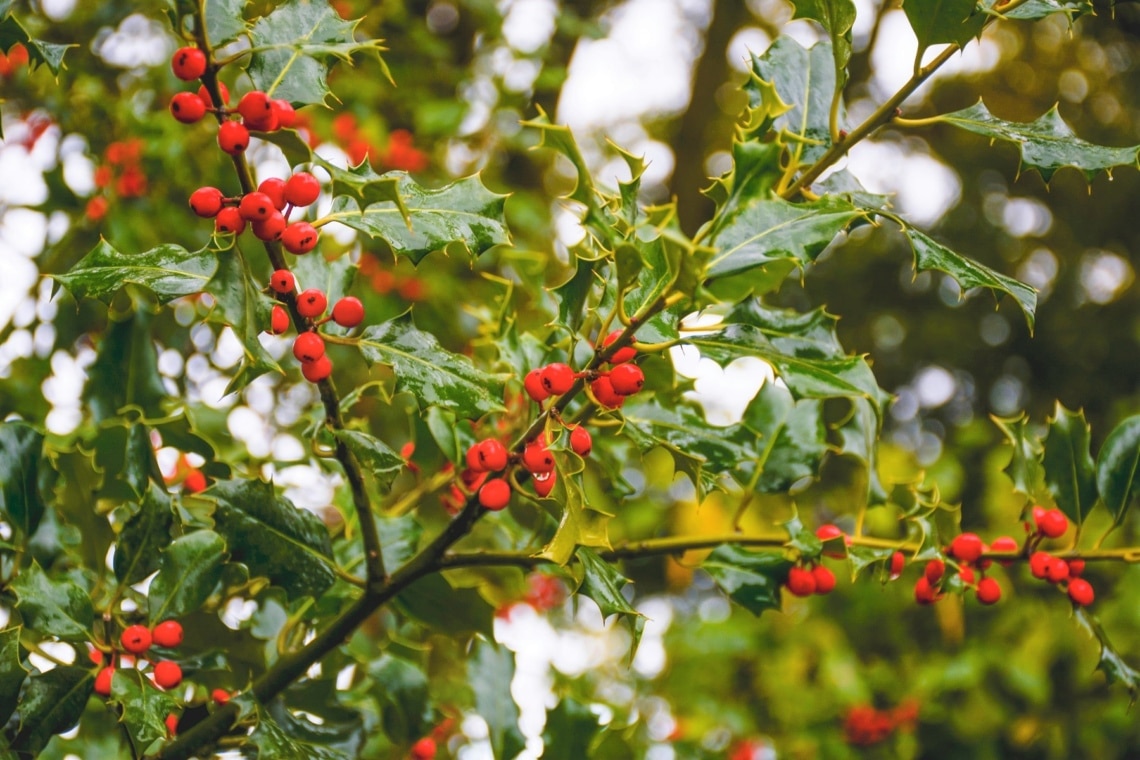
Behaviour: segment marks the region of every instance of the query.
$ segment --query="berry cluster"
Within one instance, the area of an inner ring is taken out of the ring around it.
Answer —
[[[813,595],[828,595],[836,586],[836,577],[832,571],[820,563],[813,566],[794,566],[790,568],[785,583],[789,592],[798,597],[807,597]]]
[[[881,743],[890,737],[892,733],[899,729],[910,729],[917,720],[919,707],[918,702],[912,700],[901,704],[893,710],[881,710],[869,705],[858,705],[849,709],[844,721],[844,733],[846,741],[851,745],[865,747]]]
[[[645,377],[642,369],[631,361],[636,357],[636,350],[627,346],[616,351],[609,359],[611,369],[604,371],[590,371],[577,374],[565,363],[553,363],[530,371],[524,378],[524,389],[535,402],[540,403],[568,392],[577,378],[587,378],[592,396],[601,406],[612,409],[622,406],[626,397],[638,393],[644,385]],[[619,330],[610,333],[603,341],[603,347],[609,347],[623,332]]]
[[[158,624],[152,629],[140,624],[130,625],[122,631],[119,642],[123,652],[136,656],[144,654],[154,645],[165,648],[177,648],[183,641],[183,628],[177,621],[169,620]],[[169,660],[159,660],[152,665],[151,677],[154,684],[163,689],[172,689],[182,682],[182,669],[177,663]],[[116,668],[113,663],[102,667],[95,678],[94,691],[104,697],[111,695],[111,681]],[[97,665],[103,665],[103,654],[95,649],[90,656]]]
[[[307,254],[315,248],[319,240],[319,231],[306,221],[289,223],[288,219],[294,208],[309,206],[317,200],[320,192],[320,180],[306,172],[298,172],[287,179],[269,178],[261,182],[256,190],[239,197],[227,197],[218,188],[206,186],[195,190],[189,198],[189,206],[199,217],[215,219],[215,232],[226,234],[242,234],[248,222],[255,236],[264,241],[280,241],[285,250],[297,255]]]
[[[414,172],[423,171],[428,165],[428,155],[415,147],[412,133],[404,129],[396,129],[389,132],[387,146],[382,148],[373,144],[365,131],[361,129],[355,116],[350,113],[341,113],[332,120],[332,133],[334,139],[344,150],[353,166],[370,159],[383,170],[400,170]]]
[[[148,189],[148,182],[141,165],[143,141],[137,138],[121,141],[115,141],[109,144],[104,152],[104,163],[96,168],[94,174],[94,184],[103,194],[96,195],[89,199],[85,211],[87,218],[93,222],[99,221],[107,213],[112,197],[127,198],[135,198],[144,196]]]
[[[314,383],[326,379],[334,368],[326,352],[325,341],[317,331],[317,327],[331,320],[341,327],[352,328],[362,323],[365,315],[364,306],[360,300],[351,296],[342,297],[334,305],[330,316],[322,318],[328,307],[327,295],[319,289],[312,288],[301,291],[296,297],[297,312],[303,317],[311,321],[311,328],[299,333],[293,344],[293,354],[301,364],[303,377]],[[280,269],[272,273],[269,288],[279,295],[293,294],[297,287],[295,275],[290,270]],[[271,331],[275,334],[282,334],[289,329],[289,316],[280,304],[274,306],[271,316]]]

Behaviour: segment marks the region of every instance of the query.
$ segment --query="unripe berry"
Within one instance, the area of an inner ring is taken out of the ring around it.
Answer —
[[[1036,522],[1038,531],[1044,536],[1048,538],[1058,538],[1064,535],[1068,528],[1068,519],[1064,513],[1059,509],[1051,509],[1045,511]]]
[[[182,644],[184,634],[182,625],[176,621],[172,620],[168,620],[160,623],[154,627],[152,634],[153,641],[156,645],[167,648],[174,648]]]
[[[1033,553],[1029,558],[1029,566],[1032,575],[1039,579],[1047,579],[1049,567],[1057,561],[1053,556],[1045,552],[1039,551]]]
[[[983,543],[979,536],[973,533],[962,533],[953,540],[948,551],[949,555],[960,561],[971,563],[976,562],[983,552]]]
[[[133,654],[141,654],[151,647],[152,637],[150,630],[145,626],[136,624],[130,626],[123,630],[120,638],[120,642],[124,650]]]
[[[542,369],[538,368],[530,371],[524,378],[524,388],[528,395],[536,402],[540,403],[548,398],[550,394],[546,390],[542,382]]]
[[[338,300],[334,305],[332,311],[332,317],[334,322],[339,325],[346,328],[351,328],[358,325],[363,321],[365,314],[364,307],[360,300],[352,296],[348,296]]]
[[[206,186],[195,190],[189,198],[189,205],[195,214],[204,218],[213,218],[223,209],[223,193],[215,187]]]
[[[269,218],[276,209],[271,197],[265,193],[258,191],[254,191],[244,195],[241,199],[238,208],[243,218],[252,222],[263,221]]]
[[[286,182],[285,197],[288,202],[295,206],[302,207],[310,205],[317,200],[320,192],[320,182],[315,176],[306,172],[299,172],[292,175]]]
[[[319,382],[327,378],[331,373],[333,366],[327,354],[312,363],[302,363],[302,373],[306,380],[315,383]]]
[[[215,231],[219,233],[234,234],[239,234],[245,230],[246,222],[241,216],[240,212],[236,206],[226,206],[220,210],[215,218]]]
[[[570,390],[574,381],[574,373],[571,367],[563,363],[556,362],[548,365],[541,369],[540,378],[543,387],[549,395],[561,395]]]
[[[492,472],[500,471],[506,468],[509,460],[509,454],[505,446],[499,441],[495,439],[486,439],[476,445],[476,455],[482,470]]]
[[[580,425],[570,432],[569,440],[572,450],[577,454],[582,457],[588,456],[592,449],[592,438],[588,430],[584,426]]]
[[[94,682],[94,692],[105,697],[110,695],[111,691],[111,683],[115,668],[110,666],[101,669],[97,675]]]
[[[933,559],[928,561],[924,568],[924,576],[928,583],[932,585],[937,584],[942,578],[945,572],[945,563],[940,559]]]
[[[297,299],[297,309],[300,315],[311,319],[321,316],[325,311],[327,307],[327,299],[323,291],[313,288],[304,290],[300,293]]]
[[[168,689],[176,687],[182,680],[183,675],[180,666],[173,661],[163,660],[155,664],[153,673],[155,684],[163,689]]]
[[[790,568],[786,584],[789,591],[794,595],[798,597],[806,597],[815,593],[816,587],[816,581],[813,573],[809,570],[797,566]]]
[[[412,760],[434,760],[437,749],[436,743],[431,737],[426,737],[417,741],[411,748],[411,754]]]
[[[539,441],[532,441],[526,445],[522,457],[523,466],[533,474],[548,473],[555,469],[555,461],[553,456],[549,451],[546,445]]]
[[[981,604],[990,605],[994,604],[1000,600],[1002,593],[1001,587],[995,579],[991,577],[986,577],[979,582],[976,589],[976,597]]]
[[[209,107],[216,107],[205,85],[201,85],[197,93],[200,99]],[[224,105],[230,103],[230,95],[227,87],[223,82],[218,82],[218,88]]]
[[[1069,579],[1069,567],[1067,562],[1055,558],[1054,561],[1050,562],[1046,569],[1046,579],[1052,583],[1060,583]]]
[[[289,318],[287,313],[283,307],[279,305],[274,305],[271,314],[271,333],[280,335],[287,331],[289,326]]]
[[[184,47],[175,51],[171,60],[172,70],[176,77],[184,81],[191,81],[199,78],[206,72],[207,64],[207,58],[204,52],[195,47]]]
[[[205,116],[207,105],[197,94],[189,92],[180,92],[173,96],[169,105],[170,112],[175,119],[181,123],[190,124],[198,122]]]
[[[296,281],[295,276],[290,270],[284,269],[274,270],[271,276],[270,283],[271,289],[278,293],[283,294],[293,292],[296,287]]]
[[[274,209],[267,219],[259,221],[255,221],[251,223],[251,228],[256,237],[264,241],[274,241],[279,239],[286,228],[287,223],[281,212]]]
[[[540,498],[546,498],[552,491],[557,479],[557,471],[553,470],[547,473],[535,473],[531,475],[536,493]]]
[[[610,373],[609,378],[615,392],[622,396],[633,395],[641,390],[645,381],[644,373],[639,366],[631,363],[624,363],[614,368]]]
[[[811,570],[815,583],[815,593],[818,595],[824,595],[828,594],[835,588],[836,580],[834,573],[828,568],[822,565],[817,565]]]
[[[291,128],[296,124],[297,116],[296,112],[292,105],[288,100],[280,99],[272,100],[272,106],[280,128]]]
[[[616,392],[609,376],[603,375],[594,380],[590,385],[591,392],[598,403],[607,408],[616,408],[621,407],[625,400],[625,396]]]
[[[621,364],[630,361],[636,357],[636,350],[629,346],[625,346],[617,351],[608,361],[614,365]],[[606,336],[603,342],[603,347],[608,347],[618,339],[623,331],[621,330],[615,330]]]
[[[896,551],[891,555],[890,562],[890,579],[893,580],[898,578],[902,573],[905,566],[905,555],[900,551]]]
[[[325,346],[324,342],[318,334],[314,332],[305,332],[298,335],[294,342],[293,349],[294,356],[300,361],[304,363],[310,363],[316,361],[325,355]]]
[[[1074,578],[1068,585],[1068,594],[1072,602],[1080,606],[1087,606],[1092,604],[1095,599],[1095,595],[1094,590],[1090,583],[1082,578]]]
[[[478,493],[478,499],[481,506],[492,511],[497,511],[506,507],[510,499],[510,484],[504,479],[498,478],[489,480],[481,487]]]
[[[213,690],[211,693],[211,697],[216,704],[220,705],[225,705],[230,701],[231,695],[228,691],[219,688]]]
[[[217,140],[220,148],[229,155],[240,155],[249,147],[250,137],[247,128],[237,121],[225,121],[219,127]]]
[[[270,98],[263,91],[253,90],[243,95],[239,101],[236,109],[248,127],[255,129],[261,129],[263,124],[269,121],[273,112]]]
[[[262,181],[258,186],[257,191],[265,194],[270,198],[275,208],[280,211],[285,209],[286,203],[284,195],[285,181],[279,178],[271,177]]]
[[[281,244],[291,253],[299,255],[310,253],[319,241],[319,233],[309,222],[298,222],[288,226],[281,234]]]
[[[925,575],[917,578],[914,591],[914,597],[916,602],[921,605],[928,605],[938,601],[938,594],[936,590],[932,585]]]

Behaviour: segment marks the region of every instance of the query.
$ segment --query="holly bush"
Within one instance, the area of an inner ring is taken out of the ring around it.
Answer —
[[[1140,678],[1109,634],[1136,630],[1125,567],[1140,558],[1129,514],[1139,488],[1140,417],[1122,413],[1095,436],[1083,412],[1057,403],[1048,419],[994,417],[1002,442],[977,461],[984,513],[945,494],[958,486],[889,437],[891,399],[866,356],[843,346],[837,318],[800,286],[807,272],[874,236],[968,300],[991,297],[1033,329],[1039,303],[1035,288],[956,249],[864,185],[843,161],[866,138],[892,131],[1018,147],[1021,171],[1048,182],[1063,168],[1087,181],[1137,163],[1140,146],[1111,147],[1081,138],[1055,107],[1023,119],[1002,118],[982,101],[923,117],[903,113],[914,92],[982,35],[1075,22],[1094,10],[1085,0],[907,0],[902,6],[919,51],[896,90],[850,110],[856,16],[853,0],[793,0],[794,18],[811,21],[819,41],[783,33],[749,60],[726,147],[732,166],[706,184],[698,211],[692,190],[652,202],[643,155],[609,143],[620,176],[611,186],[571,130],[549,117],[563,72],[556,63],[604,8],[562,8],[530,89],[502,87],[501,103],[520,112],[509,126],[483,123],[481,152],[460,140],[476,104],[455,101],[503,25],[491,3],[399,4],[359,22],[350,3],[166,0],[127,17],[113,4],[83,4],[61,19],[11,0],[0,2],[0,26],[8,147],[59,143],[39,208],[52,220],[35,263],[46,285],[20,307],[2,337],[34,327],[38,349],[14,354],[0,377],[0,711],[4,757],[442,757],[668,757],[855,756],[1115,756],[1140,739],[1126,713]],[[723,367],[749,367],[731,393],[739,412],[713,419],[684,362],[695,353]],[[528,694],[515,661],[545,640],[567,656]],[[93,166],[88,187],[71,168],[77,156]],[[473,48],[439,41],[458,25]],[[57,387],[81,384],[70,408]],[[846,283],[874,294],[881,283]]]

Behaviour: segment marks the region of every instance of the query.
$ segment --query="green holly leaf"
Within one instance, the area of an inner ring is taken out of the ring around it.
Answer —
[[[421,409],[439,406],[463,416],[474,418],[493,411],[503,411],[501,378],[480,371],[466,358],[443,349],[432,334],[420,331],[414,325],[409,314],[365,329],[357,342],[363,356],[369,363],[380,363],[390,366],[395,374],[397,391],[409,391],[418,399]]]
[[[568,127],[551,123],[546,113],[538,106],[538,117],[532,120],[522,122],[522,126],[537,129],[540,135],[538,147],[553,150],[569,160],[576,173],[576,182],[574,188],[565,197],[579,202],[587,207],[585,223],[602,223],[604,230],[608,230],[608,219],[601,207],[610,200],[608,195],[602,194],[596,186],[588,165],[571,131]]]
[[[422,669],[408,660],[386,653],[367,664],[367,673],[376,686],[371,690],[381,707],[381,716],[384,732],[395,744],[409,744],[426,734],[431,729],[430,716],[430,699],[428,678]]]
[[[813,183],[813,190],[820,195],[837,195],[857,207],[873,211],[884,211],[890,208],[890,195],[873,193],[865,188],[856,176],[846,169],[842,169],[831,173],[826,179]]]
[[[20,661],[20,638],[22,626],[15,626],[0,630],[0,722],[5,724],[18,707],[18,695],[28,673]]]
[[[400,203],[390,199],[371,201],[371,194],[361,201],[347,195],[337,196],[328,215],[321,222],[336,221],[386,243],[396,256],[406,256],[417,264],[429,253],[443,250],[449,255],[478,256],[495,246],[509,244],[510,238],[504,215],[505,196],[491,192],[477,175],[464,178],[438,189],[424,188],[404,173],[392,173],[398,181],[395,191]],[[376,189],[374,184],[365,187]]]
[[[583,569],[583,580],[577,592],[593,600],[598,606],[604,619],[617,613],[628,625],[632,636],[631,660],[636,652],[645,624],[645,617],[632,607],[621,592],[622,587],[631,582],[619,573],[612,564],[600,558],[596,552],[591,549],[580,546],[576,551],[576,556]]]
[[[586,316],[586,305],[593,287],[600,281],[596,272],[597,262],[576,257],[574,261],[574,273],[563,283],[550,289],[557,304],[558,314],[557,323],[574,333],[580,328]]]
[[[1139,415],[1125,419],[1112,430],[1103,444],[1099,453],[1096,466],[1096,483],[1103,503],[1113,517],[1113,526],[1120,525],[1128,511],[1140,493],[1140,421]]]
[[[904,231],[910,242],[915,258],[916,271],[936,270],[948,274],[955,279],[964,290],[975,287],[982,287],[1012,296],[1021,308],[1030,330],[1034,328],[1037,293],[1035,289],[1013,278],[1001,274],[967,257],[954,252],[916,229],[905,227]]]
[[[479,633],[488,638],[493,638],[493,619],[494,609],[474,588],[454,588],[442,575],[433,574],[416,581],[397,596],[397,604],[403,612],[434,631],[454,636],[467,636]]]
[[[888,495],[878,475],[877,466],[878,457],[877,444],[881,426],[881,417],[869,401],[862,399],[852,399],[853,409],[849,417],[837,430],[840,440],[839,448],[842,453],[856,458],[866,466],[867,481],[865,491],[868,505],[877,505],[886,503]]]
[[[751,552],[737,545],[727,544],[716,548],[701,566],[730,598],[757,616],[770,609],[779,610],[781,606],[781,587],[792,564],[779,553],[769,552]]]
[[[704,193],[716,203],[717,211],[698,237],[714,239],[727,222],[752,203],[772,198],[775,186],[784,173],[780,163],[783,148],[779,143],[737,139],[732,146],[733,168],[716,180]],[[771,88],[769,84],[753,79],[759,85]]]
[[[346,760],[361,757],[361,747],[365,739],[364,718],[359,710],[347,708],[342,705],[334,676],[295,684],[286,690],[281,699],[272,700],[265,708],[285,734],[295,740],[310,745],[320,746],[337,753]]]
[[[572,469],[581,470],[580,464],[577,468],[567,467],[571,455],[559,453],[555,455],[558,468],[558,476],[553,489],[544,502],[548,502],[561,509],[558,527],[554,535],[538,555],[561,565],[567,564],[579,546],[609,548],[608,527],[610,515],[590,507]]]
[[[334,583],[336,576],[331,566],[332,556],[331,543],[327,528],[314,513],[295,507],[290,501],[277,495],[272,484],[256,480],[228,480],[217,482],[204,494],[216,500],[214,515],[215,529],[225,540],[230,552],[230,561],[243,563],[249,568],[251,575],[268,578],[274,585],[282,587],[291,598],[303,595],[318,596]]]
[[[104,572],[107,552],[116,537],[106,516],[99,508],[97,494],[103,479],[95,464],[94,458],[77,446],[74,450],[52,450],[48,455],[51,469],[60,475],[54,494],[55,509],[61,519],[68,525],[76,529],[80,538],[76,548],[77,554],[87,569],[98,572]]]
[[[834,64],[837,91],[841,91],[847,80],[846,68],[851,56],[852,48],[852,30],[856,17],[856,9],[852,0],[793,0],[794,12],[793,19],[809,19],[817,21],[822,25],[830,37]]]
[[[42,65],[47,66],[52,73],[57,78],[63,66],[63,59],[68,49],[78,45],[70,44],[58,44],[49,42],[32,37],[15,17],[6,14],[0,14],[0,50],[7,51],[17,43],[22,43],[27,49],[29,56],[29,63],[34,67]]]
[[[761,468],[761,475],[756,481],[756,491],[763,493],[783,493],[802,479],[815,476],[828,447],[823,417],[822,402],[811,399],[796,401],[788,390],[773,383],[765,383],[746,410],[743,424],[760,435],[760,455],[756,465]]]
[[[127,283],[144,286],[152,292],[162,305],[177,298],[202,292],[216,269],[218,261],[214,252],[206,249],[190,252],[178,245],[163,245],[141,253],[133,254],[121,253],[104,239],[67,272],[51,275],[71,291],[77,299],[91,297],[107,302]]]
[[[362,53],[377,53],[383,48],[378,40],[356,41],[354,31],[358,21],[345,21],[329,4],[305,0],[288,0],[255,22],[249,33],[253,53],[250,59],[248,72],[256,87],[275,98],[285,99],[295,104],[324,104],[330,92],[327,83],[330,63],[338,60],[351,63],[352,56]]]
[[[19,705],[20,727],[9,747],[21,757],[37,757],[55,734],[70,730],[79,720],[93,691],[94,673],[88,669],[72,666],[58,666],[47,672],[34,674],[28,678]]]
[[[169,495],[158,486],[152,483],[141,502],[137,513],[126,522],[118,537],[113,562],[113,569],[119,581],[128,584],[137,583],[158,569],[160,553],[170,542],[170,532],[174,522],[174,515]]]
[[[125,313],[111,312],[109,327],[100,342],[96,359],[87,372],[87,381],[84,387],[83,398],[89,406],[96,422],[101,422],[117,415],[122,408],[131,405],[140,408],[147,417],[163,418],[162,403],[167,394],[157,369],[157,354],[150,332],[150,324],[154,316],[144,309],[137,308]]]
[[[0,513],[11,526],[18,531],[21,538],[25,540],[35,532],[43,515],[45,504],[39,489],[40,465],[43,456],[44,436],[25,422],[0,422]]]
[[[602,730],[598,715],[586,705],[566,695],[559,702],[555,709],[548,711],[543,733],[544,748],[542,756],[544,760],[576,760],[595,756],[592,750],[593,743]]]
[[[493,754],[497,758],[514,758],[526,747],[526,742],[519,728],[519,709],[512,696],[509,686],[513,678],[515,669],[514,653],[504,647],[486,641],[478,640],[468,660],[467,679],[474,693],[476,711],[487,722]]]
[[[980,34],[989,16],[979,8],[975,0],[908,0],[904,4],[903,9],[918,40],[919,45],[915,61],[921,61],[924,52],[929,45],[948,43],[964,46],[972,39]]]
[[[856,546],[849,546],[846,550],[851,569],[852,579],[868,567],[887,562],[891,557],[895,550],[887,548],[883,548]]]
[[[309,760],[347,760],[348,756],[334,749],[293,738],[275,721],[269,713],[259,706],[257,711],[258,719],[257,726],[249,736],[249,743],[256,747],[258,760],[294,760],[299,757]]]
[[[713,253],[711,249],[695,245],[677,231],[665,230],[651,240],[638,242],[637,246],[624,244],[616,248],[615,255],[619,277],[618,287],[625,293],[624,303],[627,314],[635,315],[671,293],[692,294],[705,278],[708,263]],[[654,340],[643,329],[638,335],[644,339]],[[659,336],[665,340],[673,336]]]
[[[109,421],[100,426],[95,439],[95,464],[102,471],[103,481],[99,497],[121,501],[137,501],[147,493],[149,481],[162,483],[162,474],[155,457],[154,449],[147,426],[139,423],[129,423],[122,418]]]
[[[1104,672],[1108,684],[1120,683],[1129,690],[1130,704],[1134,704],[1140,693],[1140,672],[1129,665],[1115,648],[1095,616],[1083,607],[1075,607],[1074,614],[1077,620],[1099,643],[1101,648],[1097,669]]]
[[[974,106],[955,112],[940,115],[934,119],[997,140],[1014,143],[1019,146],[1021,158],[1020,169],[1036,169],[1047,183],[1057,170],[1064,167],[1072,167],[1082,172],[1089,182],[1101,172],[1109,172],[1117,166],[1135,166],[1140,160],[1140,145],[1124,147],[1112,147],[1093,144],[1079,138],[1060,116],[1056,105],[1036,120],[1026,123],[1009,121],[995,117],[980,100]]]
[[[1045,439],[1043,463],[1046,484],[1058,507],[1079,527],[1097,500],[1096,466],[1090,453],[1090,429],[1082,411],[1074,413],[1066,409],[1058,402]]]
[[[1001,13],[1005,17],[1021,20],[1038,20],[1049,16],[1064,13],[1071,26],[1075,18],[1094,13],[1094,5],[1087,0],[1030,0],[1010,11]]]
[[[837,56],[830,42],[819,42],[807,50],[791,37],[782,34],[763,55],[752,59],[752,70],[756,79],[774,86],[780,101],[790,106],[789,110],[776,117],[774,126],[787,135],[781,138],[797,163],[804,165],[812,163],[825,153],[831,144],[830,113],[837,85],[836,76],[836,64],[842,53]],[[838,5],[838,0],[813,0],[812,5]],[[841,107],[837,120],[841,128],[846,119]],[[755,89],[756,84],[746,83],[745,90]]]
[[[41,634],[73,641],[84,641],[89,637],[94,615],[91,597],[88,590],[69,580],[52,581],[34,559],[30,565],[22,569],[17,577],[10,584],[18,599],[16,606],[26,627]]]
[[[147,748],[154,742],[169,735],[164,721],[168,715],[177,713],[180,709],[179,701],[172,695],[159,689],[140,671],[128,668],[119,668],[114,672],[111,682],[111,700],[121,706],[121,720],[136,747]]]
[[[242,369],[226,389],[227,394],[237,391],[259,376],[268,372],[283,374],[283,370],[260,343],[259,335],[269,326],[273,302],[255,282],[241,251],[236,247],[219,257],[217,269],[205,289],[215,300],[216,306],[210,315],[210,320],[216,323],[229,325],[242,343],[245,356]]]
[[[175,539],[164,550],[158,563],[158,572],[148,589],[149,620],[155,624],[167,619],[181,618],[199,609],[209,597],[222,577],[227,548],[224,539],[217,533],[210,530],[198,530]]]
[[[333,431],[334,436],[344,444],[366,471],[372,473],[381,489],[385,489],[406,464],[400,456],[377,437],[359,431],[340,429]]]
[[[216,49],[234,39],[239,35],[246,31],[246,24],[242,14],[249,0],[205,0],[203,9],[205,24],[206,37],[211,49]]]
[[[1014,418],[1006,418],[992,417],[993,421],[1001,430],[1013,448],[1010,462],[1003,471],[1012,479],[1015,490],[1035,501],[1040,501],[1046,490],[1044,483],[1044,471],[1042,466],[1043,446],[1037,433],[1030,428],[1028,418],[1023,414]]]

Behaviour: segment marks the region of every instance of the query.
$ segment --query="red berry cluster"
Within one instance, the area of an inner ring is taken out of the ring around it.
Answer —
[[[413,146],[414,136],[406,129],[397,129],[390,131],[386,148],[376,147],[360,127],[355,116],[350,113],[341,113],[334,118],[332,124],[333,138],[345,151],[352,165],[357,165],[369,158],[383,170],[400,170],[412,172],[422,171],[428,164],[428,155]]]
[[[847,743],[857,746],[871,746],[885,741],[898,729],[908,729],[912,727],[918,716],[919,705],[917,701],[907,701],[892,710],[881,710],[868,705],[858,705],[850,708],[844,721],[844,732]]]
[[[611,370],[576,373],[565,363],[553,363],[530,371],[524,378],[524,389],[534,401],[541,404],[548,399],[568,392],[577,378],[584,377],[588,380],[591,393],[598,404],[611,409],[620,407],[627,397],[640,391],[644,385],[645,377],[642,369],[631,361],[636,357],[636,350],[627,346],[615,352],[608,361],[612,366]],[[608,347],[621,335],[622,330],[611,332],[603,341],[603,347]]]
[[[183,642],[183,629],[180,623],[170,620],[158,624],[152,629],[140,624],[130,625],[122,631],[119,642],[123,651],[132,655],[143,655],[154,645],[165,648],[176,648]],[[163,689],[175,688],[182,680],[182,670],[178,664],[169,660],[159,660],[153,664],[151,675],[155,685]],[[111,692],[111,681],[116,667],[112,664],[101,668],[96,677],[94,685],[95,692],[102,696],[109,696]],[[92,658],[97,664],[102,665],[104,660],[101,652],[93,651]]]
[[[15,75],[18,70],[29,64],[29,54],[27,48],[20,42],[16,42],[8,51],[6,54],[0,49],[0,76],[7,78]]]
[[[129,198],[141,197],[146,194],[148,187],[147,179],[141,167],[141,160],[143,141],[138,139],[111,142],[104,151],[104,163],[96,168],[94,174],[94,185],[105,194],[92,196],[86,205],[85,214],[90,221],[98,221],[106,214],[112,197]]]
[[[226,234],[242,234],[248,221],[254,234],[263,241],[280,240],[284,248],[291,253],[299,255],[307,254],[315,248],[319,240],[319,231],[308,222],[300,221],[289,224],[288,219],[294,208],[309,206],[318,199],[320,191],[320,180],[306,172],[298,172],[287,179],[271,178],[264,180],[256,190],[239,197],[227,197],[217,188],[208,186],[197,189],[190,196],[189,205],[197,216],[215,219],[215,232]]]
[[[797,565],[790,568],[785,583],[789,592],[798,597],[807,597],[813,595],[827,595],[835,588],[836,580],[834,573],[828,568],[819,563],[812,566],[805,566]]]
[[[330,317],[322,318],[328,306],[328,299],[321,289],[312,288],[301,291],[296,297],[296,307],[300,316],[312,321],[310,329],[301,332],[294,341],[293,354],[301,364],[303,377],[314,383],[326,379],[334,368],[326,352],[325,341],[315,329],[330,319],[342,327],[352,328],[362,323],[365,315],[363,303],[358,299],[349,295],[340,299],[334,304]],[[290,270],[280,269],[272,273],[269,288],[280,295],[293,294],[297,287],[295,275]],[[274,305],[271,316],[271,333],[282,334],[289,329],[289,316],[281,305]]]

